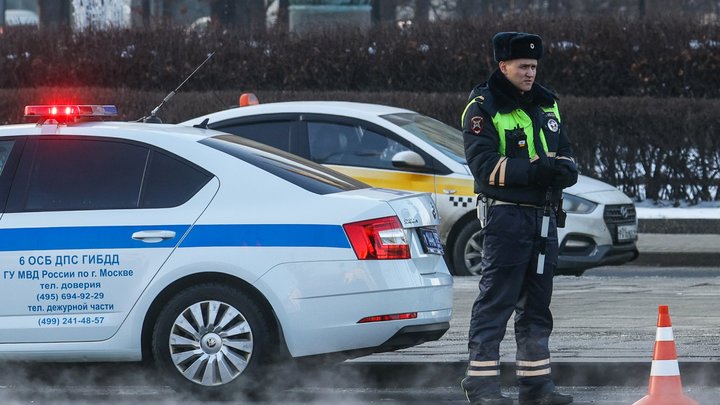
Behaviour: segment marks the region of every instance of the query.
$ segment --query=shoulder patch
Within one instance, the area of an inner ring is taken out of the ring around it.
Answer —
[[[552,118],[547,121],[547,126],[550,131],[554,132],[558,132],[559,128],[559,125],[557,121],[553,118]]]
[[[484,118],[481,116],[473,116],[470,121],[471,121],[471,131],[477,135],[479,135],[482,131],[484,127]]]

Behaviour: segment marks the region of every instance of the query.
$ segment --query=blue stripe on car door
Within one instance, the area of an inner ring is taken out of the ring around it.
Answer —
[[[24,228],[0,229],[0,251],[95,249],[153,248],[164,248],[176,246],[178,239],[187,232],[189,225],[158,225],[148,226],[137,226],[67,227]],[[196,225],[179,247],[246,246],[285,247],[323,247],[350,248],[349,243],[341,226],[337,225],[302,224],[245,224],[241,225]],[[176,232],[176,237],[155,243],[146,243],[132,239],[131,235],[135,232],[145,230],[168,230]]]

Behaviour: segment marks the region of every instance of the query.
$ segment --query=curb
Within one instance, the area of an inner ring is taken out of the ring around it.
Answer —
[[[684,219],[674,219],[660,218],[662,219],[650,218],[646,219],[640,218],[638,221],[638,233],[645,233],[672,234],[720,234],[720,219],[698,219],[694,218]]]
[[[368,362],[355,361],[342,363],[332,368],[339,374],[348,375],[348,378],[338,378],[350,387],[404,388],[415,387],[439,387],[458,386],[465,373],[468,362]],[[552,362],[553,379],[557,386],[646,386],[650,375],[651,360],[646,361],[604,362]],[[679,363],[683,384],[720,387],[720,361],[691,361]],[[501,377],[503,386],[516,386],[514,362],[501,362]]]
[[[680,252],[641,252],[638,257],[633,261],[625,263],[625,265],[640,266],[667,267],[720,267],[720,252],[715,253],[703,252],[682,253]]]

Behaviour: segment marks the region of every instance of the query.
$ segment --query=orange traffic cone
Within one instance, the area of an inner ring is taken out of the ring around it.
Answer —
[[[699,403],[683,394],[680,374],[668,306],[660,305],[659,310],[656,339],[649,382],[648,394],[632,405],[699,405]]]

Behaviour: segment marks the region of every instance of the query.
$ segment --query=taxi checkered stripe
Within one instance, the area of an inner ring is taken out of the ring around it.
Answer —
[[[473,197],[463,197],[449,196],[449,201],[453,203],[453,206],[458,207],[456,206],[468,207],[468,204],[473,202]]]

